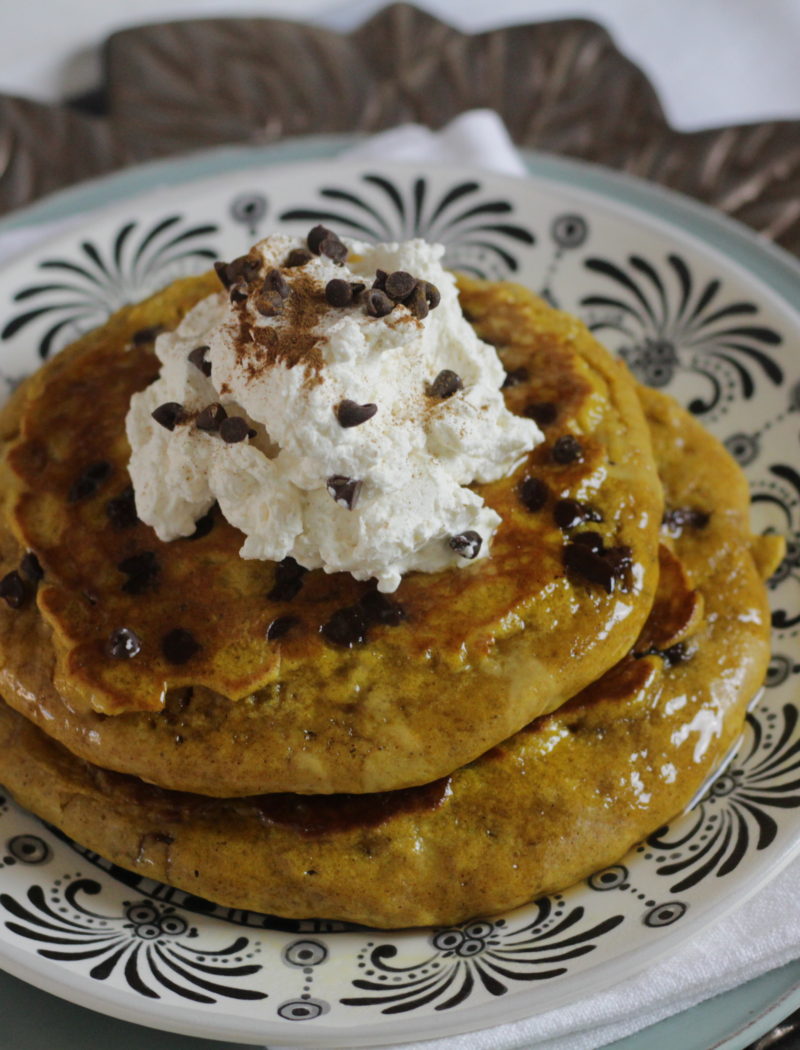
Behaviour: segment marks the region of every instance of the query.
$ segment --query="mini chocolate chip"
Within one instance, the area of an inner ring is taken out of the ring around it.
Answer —
[[[296,617],[288,616],[283,616],[275,619],[269,624],[266,633],[266,639],[270,641],[278,639],[284,636],[296,625],[300,622]]]
[[[302,587],[302,580],[308,570],[290,556],[288,556],[276,564],[273,587],[267,595],[269,601],[291,601],[299,592]]]
[[[426,391],[428,396],[442,399],[446,399],[452,396],[457,392],[463,389],[464,384],[460,376],[452,370],[445,369],[440,371],[432,383],[427,386]]]
[[[164,325],[159,324],[143,328],[133,333],[131,340],[134,346],[140,346],[152,343],[160,334],[166,330]]]
[[[336,234],[330,233],[320,242],[319,249],[319,254],[329,258],[338,265],[341,265],[347,257],[347,248]]]
[[[287,268],[294,268],[303,266],[309,262],[313,257],[311,252],[306,249],[300,248],[291,250],[284,264]]]
[[[248,255],[242,255],[227,263],[218,261],[214,263],[215,270],[221,282],[226,289],[230,289],[239,282],[243,281],[249,283],[255,280],[258,276],[261,266],[260,260]]]
[[[248,292],[246,287],[242,282],[238,282],[231,288],[229,297],[231,302],[237,304],[244,303],[248,298]]]
[[[558,438],[552,447],[551,456],[554,461],[563,465],[572,463],[583,458],[583,449],[579,440],[573,434],[566,434]]]
[[[373,417],[377,412],[377,405],[371,403],[360,405],[354,401],[345,398],[335,409],[337,420],[342,428],[351,428],[360,425]]]
[[[440,304],[441,296],[437,287],[431,283],[426,281],[424,284],[424,291],[426,300],[428,305],[431,310],[435,309]]]
[[[362,294],[361,293],[365,291],[367,285],[363,282],[357,281],[355,282],[350,282],[350,287],[352,292],[353,300]]]
[[[28,588],[25,582],[16,570],[12,570],[3,577],[0,581],[0,596],[7,604],[11,609],[18,609],[23,606],[28,596]]]
[[[202,647],[188,630],[178,627],[169,632],[162,638],[161,645],[162,654],[167,661],[173,664],[180,665],[189,661]]]
[[[662,523],[668,531],[678,536],[684,527],[701,528],[706,527],[710,519],[710,514],[695,508],[682,507],[667,510],[662,519]]]
[[[291,292],[290,286],[279,269],[274,267],[267,271],[262,288],[262,292],[276,291],[282,299],[288,298]]]
[[[558,500],[554,506],[553,513],[556,524],[562,529],[570,529],[586,522],[598,522],[603,520],[601,513],[590,505],[574,499],[568,498]]]
[[[571,543],[565,546],[563,550],[563,562],[568,573],[574,574],[589,582],[601,586],[606,592],[610,593],[614,590],[615,580],[615,574],[611,566],[604,556],[591,550],[587,545]]]
[[[249,425],[245,419],[237,416],[224,418],[220,423],[219,432],[224,442],[231,444],[238,443],[247,438],[250,429]]]
[[[448,541],[450,547],[460,556],[470,560],[474,559],[479,553],[481,549],[483,540],[479,533],[473,530],[468,530],[463,533],[450,537]]]
[[[93,495],[112,473],[113,467],[106,461],[99,461],[89,465],[73,483],[68,492],[68,502],[72,503]]]
[[[572,542],[586,546],[595,553],[602,553],[604,549],[604,542],[600,533],[592,530],[588,530],[573,535]]]
[[[32,583],[37,584],[44,578],[44,572],[36,554],[32,551],[28,551],[22,558],[20,562],[20,570]]]
[[[529,379],[529,373],[527,368],[523,367],[507,371],[502,386],[504,388],[510,388],[521,384],[525,382]]]
[[[349,648],[366,641],[368,628],[367,620],[363,610],[358,604],[337,610],[320,629],[321,632],[326,639],[334,644]]]
[[[370,316],[378,318],[386,316],[391,313],[395,305],[391,299],[381,290],[374,287],[364,293],[365,312]]]
[[[338,308],[343,308],[352,304],[353,298],[353,290],[351,284],[347,280],[336,278],[329,281],[325,288],[325,297],[327,302],[332,306]]]
[[[401,301],[410,296],[417,286],[417,279],[406,271],[398,270],[387,275],[383,289],[390,298],[396,301]]]
[[[356,506],[362,486],[362,481],[339,475],[335,475],[328,478],[326,483],[327,491],[338,504],[351,511]]]
[[[520,501],[529,511],[536,512],[541,510],[546,504],[550,494],[550,490],[546,483],[539,478],[528,476],[519,483],[517,490]]]
[[[321,224],[312,228],[307,236],[307,244],[310,251],[316,255],[320,255],[320,246],[323,240],[332,233],[328,228]]]
[[[537,402],[529,405],[523,410],[523,415],[534,420],[540,426],[548,426],[555,422],[559,413],[556,405],[550,402]]]
[[[151,414],[153,419],[167,430],[174,431],[176,425],[184,421],[186,414],[182,405],[175,402],[167,402],[157,407]]]
[[[251,439],[255,438],[257,434],[257,430],[254,428],[250,428],[249,427],[247,436]]]
[[[129,485],[117,496],[108,501],[105,506],[106,513],[111,523],[115,528],[122,529],[135,526],[139,521],[136,510],[133,485]]]
[[[379,591],[368,591],[360,600],[359,604],[368,620],[372,622],[393,626],[398,625],[406,619],[406,612],[400,604]]]
[[[124,627],[113,632],[106,643],[106,651],[109,656],[116,659],[129,659],[138,655],[141,650],[141,641],[134,631],[128,628]]]
[[[381,291],[385,291],[386,280],[388,276],[387,272],[381,269],[376,269],[376,275],[373,281],[372,288],[377,289]]]
[[[215,271],[220,281],[226,289],[230,288],[233,282],[233,278],[229,275],[227,263],[220,261],[214,261],[214,267]]]
[[[421,284],[417,284],[410,295],[405,299],[404,303],[415,318],[419,320],[425,319],[428,315],[430,309],[425,295],[424,288]]]
[[[209,511],[195,522],[195,529],[193,533],[186,537],[187,540],[193,541],[203,538],[211,532],[215,523],[213,506]]]
[[[188,360],[193,364],[208,378],[211,374],[211,363],[205,359],[210,347],[206,345],[201,345],[192,350],[188,356]]]
[[[277,316],[282,312],[284,304],[284,298],[277,290],[265,290],[263,288],[254,301],[255,309],[263,316],[272,317]]]
[[[117,569],[128,577],[122,587],[123,592],[135,595],[142,594],[156,585],[160,572],[160,566],[154,551],[143,551],[124,559],[117,564]]]
[[[206,406],[199,412],[195,422],[196,427],[202,431],[211,432],[219,430],[222,422],[227,419],[227,413],[224,407],[217,401]]]

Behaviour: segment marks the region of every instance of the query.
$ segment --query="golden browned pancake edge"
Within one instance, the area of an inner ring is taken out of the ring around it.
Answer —
[[[79,761],[8,707],[0,708],[0,778],[20,802],[114,863],[224,904],[298,918],[314,916],[355,921],[382,927],[456,923],[474,915],[501,911],[564,887],[617,860],[629,847],[683,809],[740,733],[747,704],[761,683],[768,660],[770,620],[762,578],[781,555],[780,539],[749,534],[747,488],[742,474],[718,442],[667,397],[642,390],[669,508],[696,513],[696,524],[685,524],[677,537],[665,537],[659,594],[635,651],[577,697],[444,780],[423,788],[371,797],[320,799],[282,796],[219,801],[166,792]]]
[[[184,281],[124,312],[49,363],[16,395],[0,421],[8,442],[3,471],[6,515],[15,539],[0,533],[2,564],[11,569],[25,548],[33,548],[46,571],[33,608],[0,611],[0,688],[9,703],[83,759],[174,789],[227,797],[269,791],[370,792],[429,782],[475,758],[538,715],[557,707],[618,660],[630,648],[647,614],[655,589],[661,496],[648,435],[632,380],[579,323],[514,285],[462,281],[462,300],[479,333],[497,345],[508,369],[527,368],[530,378],[507,390],[508,405],[518,411],[530,403],[554,403],[558,418],[545,427],[546,440],[510,478],[479,488],[503,519],[489,559],[442,574],[410,573],[393,596],[407,615],[400,625],[373,624],[367,644],[347,648],[328,643],[319,630],[338,611],[360,600],[369,587],[343,574],[308,573],[294,599],[268,601],[276,567],[238,558],[241,536],[221,519],[202,539],[161,544],[146,525],[115,531],[105,513],[106,503],[125,487],[128,449],[122,424],[130,394],[153,378],[157,364],[150,348],[130,345],[137,330],[156,325],[170,326],[212,287],[207,277]],[[627,588],[616,577],[612,591],[563,570],[564,535],[553,519],[557,499],[576,496],[593,504],[604,517],[597,527],[610,548],[631,547],[634,565]],[[157,585],[131,597],[118,563],[143,551],[154,551],[161,567]],[[204,647],[181,667],[164,662],[159,643],[165,632],[178,626],[190,629]],[[90,496],[70,501],[69,492],[84,465],[108,460],[112,474]],[[131,661],[112,660],[105,651],[109,635],[124,625],[143,638],[142,653]],[[551,492],[544,508],[532,513],[519,499],[519,483],[529,473],[546,482]],[[558,462],[553,454],[557,438],[577,434],[583,452],[575,462]],[[276,642],[264,637],[272,619],[284,616],[295,617],[298,624]]]

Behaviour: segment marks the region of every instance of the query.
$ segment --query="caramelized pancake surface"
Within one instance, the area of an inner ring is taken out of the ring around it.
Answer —
[[[632,381],[577,321],[551,309],[520,287],[463,281],[462,300],[480,335],[496,344],[517,382],[506,390],[510,409],[544,414],[546,440],[510,478],[475,488],[502,517],[489,557],[459,571],[408,574],[391,598],[402,610],[399,623],[371,619],[365,642],[335,644],[325,627],[364,600],[371,588],[345,574],[306,573],[291,598],[282,593],[276,565],[238,558],[242,536],[215,512],[210,530],[195,539],[163,543],[141,522],[120,528],[108,508],[129,485],[124,420],[130,396],[154,378],[158,364],[150,346],[133,339],[138,329],[170,326],[212,287],[207,277],[181,283],[115,318],[43,367],[6,410],[4,429],[13,435],[5,460],[6,519],[17,545],[4,538],[4,565],[11,569],[24,550],[34,550],[44,571],[34,610],[0,610],[0,685],[10,703],[83,758],[173,789],[225,796],[271,791],[323,792],[388,790],[433,780],[474,758],[538,715],[555,708],[618,660],[630,647],[647,615],[655,589],[661,497],[647,431]],[[565,548],[579,532],[598,532],[606,549],[630,553],[630,565],[607,577],[587,550],[590,574],[565,569]],[[556,519],[559,502],[572,499],[603,520],[560,527]],[[135,632],[142,650],[130,660],[109,656],[109,640],[122,628]],[[543,505],[532,511],[520,495],[526,477],[547,486]],[[192,642],[174,657],[174,631],[186,632]],[[269,639],[270,625],[289,619],[289,629]],[[27,637],[36,642],[36,659],[27,658]]]
[[[21,802],[115,863],[232,907],[254,909],[291,917],[326,917],[386,926],[456,923],[475,915],[500,911],[557,890],[617,860],[632,845],[683,809],[740,732],[747,704],[762,681],[769,655],[769,613],[762,581],[782,554],[778,537],[751,537],[748,525],[748,494],[742,474],[720,445],[663,394],[642,391],[670,510],[693,522],[664,532],[659,589],[652,612],[631,653],[575,698],[448,777],[423,787],[375,795],[314,798],[286,795],[217,800],[167,792],[80,761],[5,705],[0,710],[0,778]]]

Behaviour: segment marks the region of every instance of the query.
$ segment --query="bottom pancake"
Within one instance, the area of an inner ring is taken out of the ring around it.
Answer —
[[[645,389],[641,391],[667,501],[659,590],[653,610],[633,653],[574,699],[450,776],[423,787],[366,796],[267,795],[226,800],[167,791],[81,761],[4,704],[0,710],[0,779],[20,803],[119,866],[228,906],[296,918],[315,916],[387,927],[456,923],[475,915],[502,911],[563,888],[618,859],[629,847],[684,809],[740,732],[747,705],[762,682],[769,656],[769,615],[763,581],[782,551],[780,539],[750,536],[746,480],[719,443],[667,397]]]

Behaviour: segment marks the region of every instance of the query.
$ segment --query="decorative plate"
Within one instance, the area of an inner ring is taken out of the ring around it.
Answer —
[[[222,908],[118,870],[5,801],[0,814],[0,964],[8,971],[87,1006],[164,1030],[251,1042],[320,1047],[383,1045],[484,1027],[548,1010],[617,983],[745,899],[800,850],[800,727],[797,679],[800,668],[800,466],[794,453],[800,407],[800,317],[790,304],[800,295],[800,269],[788,256],[700,206],[619,175],[531,154],[529,179],[516,179],[457,169],[335,163],[274,164],[281,150],[232,150],[139,169],[59,195],[13,221],[15,226],[78,214],[77,224],[0,270],[0,373],[7,388],[122,303],[142,297],[177,276],[206,269],[212,259],[240,254],[253,240],[277,228],[300,232],[319,221],[354,237],[390,240],[418,235],[445,242],[449,265],[487,277],[519,280],[583,319],[646,383],[668,389],[722,439],[750,476],[756,527],[788,535],[788,554],[771,581],[775,651],[765,689],[753,704],[740,748],[689,812],[580,885],[506,915],[451,928],[387,933],[320,921],[294,922]],[[335,155],[342,142],[294,146],[316,156]]]

